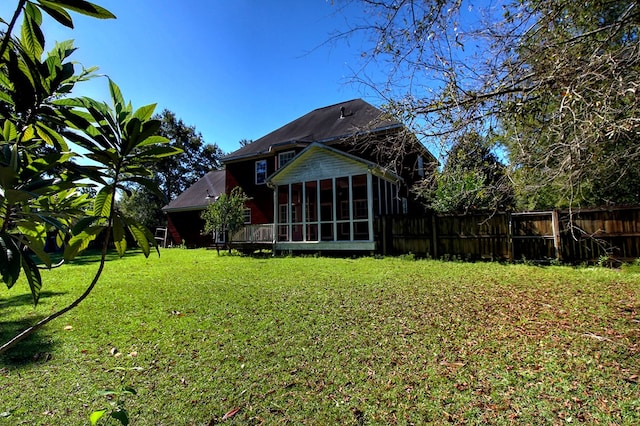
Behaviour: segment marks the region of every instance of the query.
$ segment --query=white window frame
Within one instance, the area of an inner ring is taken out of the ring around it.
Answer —
[[[263,159],[264,160],[257,160],[255,163],[255,181],[256,185],[266,184],[267,176],[267,160]]]
[[[278,154],[278,168],[281,168],[289,162],[295,157],[295,151],[286,151]]]
[[[249,208],[245,208],[244,210],[243,208],[244,224],[251,224],[251,209]]]

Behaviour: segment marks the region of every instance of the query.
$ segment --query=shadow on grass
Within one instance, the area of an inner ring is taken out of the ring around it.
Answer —
[[[33,300],[32,295],[29,293],[14,296],[2,299],[0,299],[0,309],[10,308],[22,306],[27,305],[33,305]],[[40,293],[40,300],[50,297],[62,295],[66,294],[68,292],[62,292],[44,291]]]
[[[0,366],[8,366],[17,367],[39,362],[44,362],[51,358],[51,354],[53,350],[53,344],[51,340],[46,337],[41,329],[30,335],[0,356]],[[27,320],[11,321],[0,322],[0,341],[3,343],[11,339],[21,332],[39,321],[43,316],[38,317],[32,317]]]
[[[88,250],[77,257],[71,261],[66,264],[71,265],[76,265],[99,264],[101,257],[101,252],[98,250]],[[127,250],[122,258],[133,257],[140,255],[142,255],[142,251],[138,249]],[[106,261],[108,262],[114,260],[120,259],[120,257],[116,251],[109,251],[107,254]],[[157,254],[153,249],[150,255]]]

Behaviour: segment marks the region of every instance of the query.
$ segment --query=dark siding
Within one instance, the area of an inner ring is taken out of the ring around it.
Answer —
[[[235,186],[240,186],[248,197],[252,199],[246,204],[251,210],[251,214],[252,224],[260,224],[273,222],[273,191],[265,184],[255,185],[255,158],[244,161],[225,164],[227,173],[226,179],[227,191],[228,194]],[[267,174],[270,175],[275,171],[275,162],[276,158],[272,156],[267,158]]]
[[[209,235],[200,235],[204,227],[204,221],[200,218],[201,211],[174,212],[168,213],[168,230],[172,245],[180,245],[184,243],[188,248],[201,247],[206,247],[212,245],[212,237]]]

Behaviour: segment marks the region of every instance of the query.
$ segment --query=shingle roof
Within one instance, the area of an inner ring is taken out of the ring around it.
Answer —
[[[217,198],[221,194],[225,193],[225,170],[215,170],[209,172],[203,177],[188,188],[175,199],[166,206],[162,208],[163,211],[170,212],[196,210],[203,210]]]
[[[307,143],[318,142],[323,143],[357,134],[361,132],[368,132],[390,127],[395,127],[401,125],[398,121],[385,117],[379,109],[360,99],[355,99],[314,110],[226,156],[221,160],[226,161],[265,154],[279,145],[295,143]]]

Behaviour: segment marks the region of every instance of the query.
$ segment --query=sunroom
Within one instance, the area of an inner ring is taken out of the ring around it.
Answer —
[[[273,190],[274,202],[274,251],[371,251],[376,249],[374,230],[374,218],[379,215],[402,213],[407,203],[399,195],[401,178],[376,164],[337,150],[322,144],[314,143],[301,152],[282,168],[268,178],[268,183]]]

